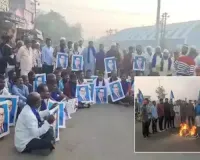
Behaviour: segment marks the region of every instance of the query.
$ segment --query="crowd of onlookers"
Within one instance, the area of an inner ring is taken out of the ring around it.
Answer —
[[[189,127],[196,125],[198,129],[196,133],[199,133],[200,121],[200,101],[197,102],[196,99],[193,103],[191,99],[187,102],[182,100],[177,100],[174,104],[172,100],[169,101],[167,97],[163,103],[163,99],[160,99],[159,102],[153,101],[148,100],[150,99],[145,99],[140,109],[140,106],[137,111],[140,113],[142,122],[142,133],[144,137],[145,138],[149,137],[151,133],[149,127],[153,127],[151,128],[153,134],[167,130],[171,128],[181,127],[179,125],[184,123],[189,125]]]

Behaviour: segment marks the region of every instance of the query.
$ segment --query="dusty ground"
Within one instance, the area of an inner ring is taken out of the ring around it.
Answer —
[[[151,136],[151,137],[147,139],[144,139],[142,135],[142,124],[140,123],[136,123],[135,128],[135,151],[138,152],[200,152],[200,139],[191,138],[181,137],[178,134],[179,129],[170,129],[166,131],[159,133],[149,135]]]

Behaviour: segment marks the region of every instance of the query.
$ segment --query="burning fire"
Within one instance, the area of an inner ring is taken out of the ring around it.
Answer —
[[[180,128],[179,135],[182,136],[195,136],[196,134],[197,127],[196,126],[192,126],[191,129],[188,124],[184,123],[182,124],[180,124]]]

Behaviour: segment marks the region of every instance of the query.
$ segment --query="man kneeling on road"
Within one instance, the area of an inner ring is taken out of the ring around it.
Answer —
[[[44,155],[48,155],[54,149],[54,144],[55,144],[53,128],[51,126],[55,120],[54,116],[49,114],[49,110],[42,111],[38,112],[39,109],[41,105],[41,98],[39,94],[35,92],[33,92],[28,96],[27,100],[27,104],[23,109],[18,118],[15,129],[15,146],[18,151],[22,153],[30,153],[33,151],[39,151],[40,154]]]

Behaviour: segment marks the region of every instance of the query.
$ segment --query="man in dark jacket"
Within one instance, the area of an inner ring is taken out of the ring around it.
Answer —
[[[174,107],[172,99],[170,101],[170,126],[171,128],[175,128],[175,121],[174,123],[175,118],[175,114]]]
[[[141,109],[142,123],[142,127],[143,137],[145,138],[149,137],[149,124],[148,113],[148,109],[147,109],[149,101],[148,99],[145,99],[143,105]]]
[[[169,129],[170,127],[170,105],[168,101],[168,98],[165,99],[164,108],[164,119],[165,117],[164,129]]]
[[[189,126],[192,127],[194,124],[195,112],[194,105],[193,105],[191,100],[189,100],[189,104],[187,105],[186,110],[188,121]]]

